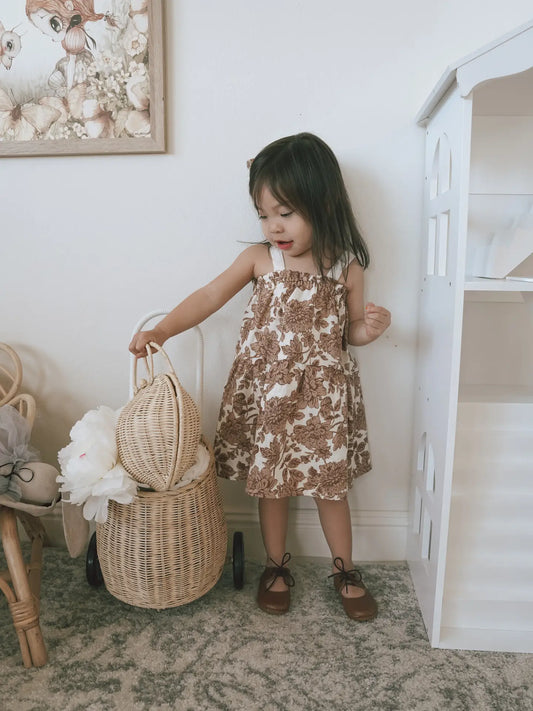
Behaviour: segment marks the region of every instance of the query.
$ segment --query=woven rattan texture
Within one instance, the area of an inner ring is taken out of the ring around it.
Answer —
[[[174,373],[156,375],[152,381],[142,386],[120,413],[116,429],[117,443],[120,461],[131,476],[137,481],[159,491],[167,490],[180,481],[184,473],[195,463],[200,437],[200,417],[197,407],[190,396],[182,387]]]
[[[218,488],[213,455],[211,451],[210,462],[204,475],[185,487],[165,492],[140,492],[131,504],[125,505],[110,501],[107,523],[97,525],[97,550],[105,584],[109,592],[123,602],[139,607],[162,609],[183,605],[200,597],[213,587],[220,577],[226,557],[227,535],[221,496]]]

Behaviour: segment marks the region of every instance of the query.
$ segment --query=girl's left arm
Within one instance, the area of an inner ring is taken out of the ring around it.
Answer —
[[[364,271],[357,261],[353,260],[349,267],[346,282],[348,293],[347,300],[349,324],[348,329],[348,344],[355,346],[361,346],[366,345],[377,339],[389,326],[391,322],[391,313],[385,308],[374,304],[370,302],[364,305]]]

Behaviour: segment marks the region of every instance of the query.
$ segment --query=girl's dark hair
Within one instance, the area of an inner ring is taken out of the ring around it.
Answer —
[[[283,138],[269,144],[254,158],[250,166],[249,191],[255,207],[259,208],[261,194],[265,186],[279,202],[300,214],[312,226],[312,254],[320,274],[325,274],[330,266],[342,260],[343,268],[347,269],[350,251],[364,269],[369,265],[369,251],[358,228],[337,159],[326,143],[315,135],[308,133],[301,133],[296,135]]]

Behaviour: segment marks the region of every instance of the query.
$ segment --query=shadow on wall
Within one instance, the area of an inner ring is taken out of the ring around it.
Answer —
[[[79,414],[83,407],[81,400],[77,399],[72,392],[62,388],[62,376],[59,366],[47,357],[42,351],[23,344],[10,344],[17,352],[22,362],[23,368],[23,378],[21,390],[30,394],[35,398],[37,408],[35,421],[32,434],[32,443],[40,452],[42,460],[57,467],[57,452],[68,443],[68,434],[73,425],[79,418]]]

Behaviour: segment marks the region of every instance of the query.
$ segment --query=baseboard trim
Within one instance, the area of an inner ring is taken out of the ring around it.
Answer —
[[[408,511],[382,511],[364,510],[352,512],[352,527],[354,554],[354,561],[398,561],[406,559],[406,539],[408,520]],[[290,521],[287,548],[293,556],[318,557],[329,557],[330,553],[324,538],[316,509],[297,509],[290,512]],[[262,560],[264,554],[257,512],[237,512],[227,511],[225,515],[228,529],[228,546],[231,553],[233,533],[238,530],[243,532],[246,558]],[[52,512],[41,519],[45,528],[50,545],[65,546],[60,504]]]
[[[397,561],[406,559],[406,540],[408,512],[402,511],[369,511],[352,511],[352,528],[354,555],[354,561]],[[330,557],[330,552],[325,540],[316,510],[299,509],[291,512],[287,548],[293,556],[318,557]],[[263,559],[264,553],[257,513],[241,512],[225,512],[228,529],[228,545],[231,546],[233,533],[238,530],[243,532],[246,558]]]

